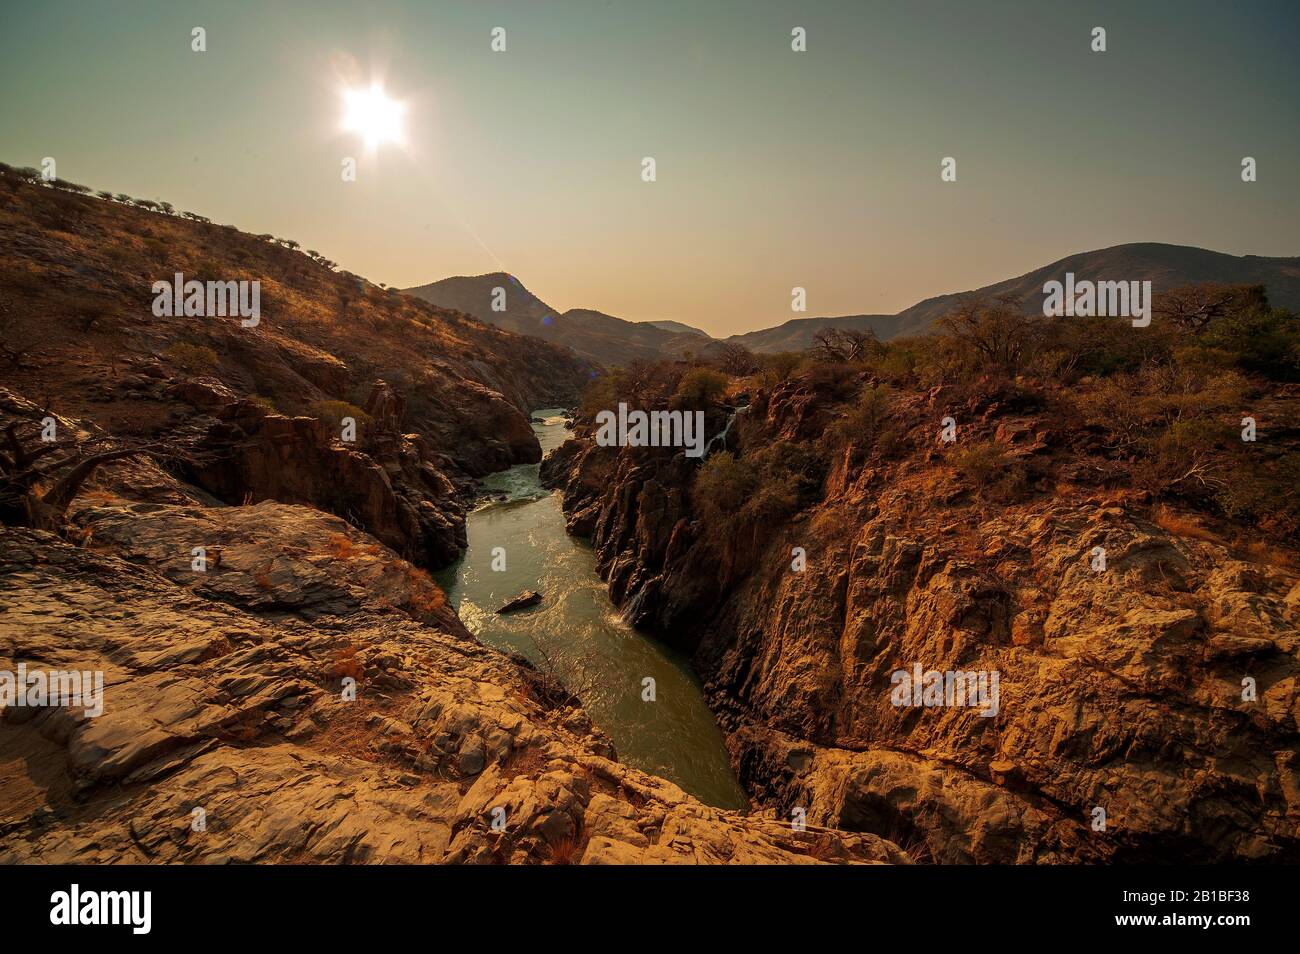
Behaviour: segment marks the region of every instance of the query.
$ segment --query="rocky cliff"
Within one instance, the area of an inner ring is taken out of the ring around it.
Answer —
[[[481,646],[467,633],[423,573],[344,521],[309,508],[272,502],[243,507],[136,503],[101,490],[75,512],[77,546],[46,531],[0,528],[0,670],[96,670],[105,673],[102,715],[83,719],[81,708],[6,706],[0,724],[0,863],[301,862],[314,863],[756,863],[907,862],[907,856],[883,839],[811,826],[801,833],[771,816],[712,810],[669,783],[623,766],[573,698],[521,661]],[[196,573],[190,553],[197,540],[207,549],[208,569]]]
[[[144,442],[182,438],[207,463],[190,478],[228,504],[273,499],[326,509],[365,528],[411,559],[437,567],[454,558],[464,543],[463,506],[469,479],[541,456],[527,416],[534,408],[571,402],[589,376],[589,366],[565,350],[381,288],[271,237],[49,188],[10,173],[0,173],[0,359],[7,389],[45,411],[80,421],[106,435]],[[253,325],[234,315],[183,314],[155,306],[154,282],[172,283],[178,273],[187,281],[259,283],[260,314]],[[343,418],[356,421],[355,439],[345,440]]]
[[[885,426],[852,415],[843,388],[812,373],[761,391],[732,430],[730,447],[739,463],[779,458],[811,494],[743,485],[744,507],[722,522],[716,502],[691,494],[702,465],[668,449],[596,447],[586,435],[570,441],[543,466],[549,482],[562,488],[571,532],[590,537],[612,597],[634,621],[693,651],[743,783],[760,802],[783,813],[800,806],[819,824],[885,835],[921,859],[948,862],[1300,860],[1300,583],[1293,546],[1259,547],[1244,528],[1152,507],[1151,495],[1131,487],[1127,467],[1069,410],[1070,398],[1058,388],[944,388],[895,394]],[[895,704],[893,673],[921,671],[998,674],[997,706]],[[1271,454],[1300,437],[1294,387],[1258,398],[1261,419],[1273,422]],[[942,442],[940,420],[949,414],[963,423],[956,442]],[[981,469],[970,464],[980,454],[997,463]]]
[[[572,695],[521,659],[482,646],[467,632],[423,567],[445,565],[464,547],[464,510],[476,475],[541,457],[526,412],[572,400],[589,369],[570,353],[380,289],[267,237],[44,187],[0,172],[0,583],[0,863],[351,862],[448,863],[908,863],[908,855],[881,837],[707,807],[668,782],[623,766]],[[150,308],[150,283],[179,271],[196,278],[261,281],[264,311],[255,327],[232,317],[166,317]],[[27,696],[28,678],[77,672],[101,679],[102,698]]]

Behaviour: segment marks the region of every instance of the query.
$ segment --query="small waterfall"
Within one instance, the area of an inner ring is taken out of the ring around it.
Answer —
[[[740,414],[748,410],[748,405],[730,409],[731,413],[724,427],[721,432],[710,439],[706,445],[701,459],[706,459],[715,442],[719,442],[724,450],[726,446],[726,439],[731,428]]]

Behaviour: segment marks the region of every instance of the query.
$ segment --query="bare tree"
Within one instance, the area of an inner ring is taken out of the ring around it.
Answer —
[[[954,310],[940,319],[939,325],[947,334],[968,346],[984,365],[1015,372],[1026,357],[1039,329],[1021,310],[1019,300],[1009,296],[1000,296],[991,302],[980,298],[963,299]]]
[[[758,368],[758,363],[754,356],[747,348],[735,342],[722,342],[717,347],[714,362],[718,369],[730,375],[739,376],[753,374]]]
[[[3,448],[0,452],[0,524],[58,531],[65,525],[67,509],[85,482],[100,466],[115,461],[147,456],[161,459],[176,457],[176,450],[167,444],[156,443],[125,447],[107,448],[102,437],[71,443],[40,441],[37,437],[43,426],[36,421],[11,421],[1,433]]]
[[[1265,305],[1267,301],[1263,286],[1231,285],[1204,283],[1176,288],[1162,293],[1156,300],[1154,310],[1158,317],[1172,322],[1181,328],[1195,333],[1199,332],[1215,319],[1252,305]]]
[[[881,347],[874,332],[870,329],[864,330],[835,327],[821,328],[814,336],[813,352],[821,360],[833,362],[849,362],[861,360],[873,353],[880,353]]]

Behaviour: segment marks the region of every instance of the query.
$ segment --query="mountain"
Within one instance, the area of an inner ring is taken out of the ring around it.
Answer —
[[[1132,243],[1071,255],[1026,274],[968,292],[943,295],[925,300],[897,314],[896,335],[921,333],[951,309],[965,294],[986,297],[1009,295],[1022,299],[1028,312],[1041,310],[1043,284],[1053,279],[1060,280],[1071,271],[1077,280],[1151,280],[1154,293],[1184,285],[1205,282],[1264,285],[1272,305],[1300,311],[1300,257],[1237,256],[1194,247],[1155,243]]]
[[[688,333],[707,338],[712,337],[705,331],[683,323],[671,320],[659,320],[646,322],[647,323],[664,330],[682,333]]]
[[[1077,280],[1151,280],[1154,293],[1183,285],[1206,282],[1265,285],[1271,304],[1300,312],[1300,257],[1237,256],[1193,247],[1154,243],[1132,243],[1071,255],[1020,276],[964,292],[946,294],[926,299],[892,316],[868,315],[795,319],[781,325],[727,338],[756,352],[799,351],[813,346],[815,333],[823,327],[872,328],[881,340],[923,333],[968,295],[991,298],[1007,294],[1022,300],[1027,312],[1040,311],[1044,282],[1063,279],[1071,271]]]
[[[1040,310],[1043,283],[1072,272],[1078,280],[1151,280],[1154,292],[1200,282],[1265,285],[1272,304],[1300,312],[1300,258],[1237,256],[1193,247],[1154,243],[1132,243],[1072,255],[1019,276],[975,289],[932,297],[893,315],[856,315],[795,318],[776,326],[731,336],[726,339],[759,354],[806,350],[814,345],[817,331],[830,327],[873,331],[880,340],[923,333],[967,296],[995,297],[1007,294],[1022,299],[1027,313]],[[453,277],[406,291],[433,304],[475,316],[482,321],[568,347],[581,356],[604,365],[620,365],[636,359],[652,361],[685,353],[706,354],[714,340],[704,331],[674,320],[630,322],[595,310],[575,309],[561,314],[542,301],[512,276],[500,272],[474,277]],[[491,310],[495,288],[505,289],[505,311]]]
[[[729,343],[739,344],[756,353],[776,353],[790,351],[803,351],[813,346],[816,333],[823,328],[838,328],[873,332],[882,340],[895,336],[894,327],[898,318],[888,315],[853,315],[851,316],[796,318],[774,327],[732,336],[726,339]]]
[[[437,306],[469,314],[483,322],[522,334],[532,335],[554,344],[569,348],[581,357],[606,365],[621,365],[637,359],[654,361],[689,350],[698,350],[703,332],[675,322],[631,322],[591,309],[574,309],[561,313],[534,295],[517,279],[502,271],[473,277],[459,276],[407,289],[407,293]],[[503,310],[493,310],[494,302],[503,305]]]

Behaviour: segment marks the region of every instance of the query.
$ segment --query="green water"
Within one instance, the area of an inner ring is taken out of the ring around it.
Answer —
[[[622,762],[669,779],[709,805],[740,809],[749,805],[730,767],[721,732],[704,701],[698,681],[683,656],[624,623],[595,571],[595,557],[589,545],[566,534],[559,496],[540,487],[537,465],[521,465],[483,480],[486,491],[507,499],[489,501],[468,516],[468,548],[462,560],[435,576],[467,627],[488,645],[520,652],[542,668],[553,672],[583,703],[594,723],[612,739]],[[548,421],[533,426],[545,454],[567,438],[560,409],[541,409],[533,414]],[[541,605],[499,617],[494,610],[524,589],[543,593]],[[655,679],[655,701],[643,701],[643,678]],[[505,572],[493,570],[494,548],[505,548]]]

